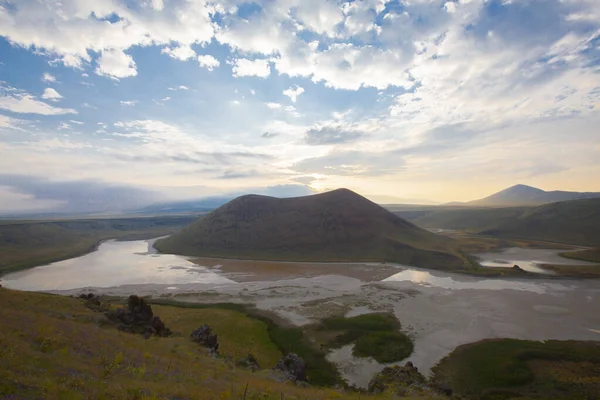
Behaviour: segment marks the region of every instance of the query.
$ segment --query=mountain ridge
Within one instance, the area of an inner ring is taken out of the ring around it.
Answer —
[[[510,187],[483,198],[467,202],[460,203],[454,202],[449,204],[455,205],[474,206],[489,206],[493,207],[502,206],[504,207],[511,206],[539,205],[563,201],[580,200],[594,198],[600,198],[600,192],[576,192],[557,190],[547,191],[534,187],[522,184],[517,184]]]
[[[269,259],[303,261],[389,261],[424,267],[441,264],[450,268],[462,268],[465,262],[459,253],[454,251],[452,239],[436,235],[397,216],[375,203],[347,189],[338,189],[333,191],[307,196],[291,198],[278,198],[260,195],[243,195],[229,202],[184,228],[173,236],[157,241],[156,248],[163,252],[195,256],[207,256],[229,258]]]

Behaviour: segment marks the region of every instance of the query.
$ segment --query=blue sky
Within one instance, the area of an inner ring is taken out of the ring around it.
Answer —
[[[4,212],[43,211],[98,211],[142,205],[154,201],[185,199],[251,191],[289,196],[345,186],[380,202],[470,200],[521,182],[547,189],[600,191],[600,2],[593,0],[460,0],[456,1],[400,0],[329,1],[317,0],[240,1],[184,0],[63,0],[0,0],[0,203]]]

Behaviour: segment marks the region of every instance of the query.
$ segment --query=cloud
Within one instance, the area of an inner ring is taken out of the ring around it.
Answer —
[[[163,0],[151,0],[151,5],[154,10],[158,11],[162,11],[164,7],[164,3]]]
[[[265,132],[260,136],[263,138],[264,138],[268,139],[273,138],[279,135],[278,133],[270,132]]]
[[[182,45],[175,48],[166,47],[161,50],[161,53],[166,54],[173,58],[177,59],[181,61],[185,61],[196,57],[195,51],[188,45]]]
[[[134,106],[139,102],[136,100],[130,100],[126,101],[120,101],[121,106],[125,106],[129,107]]]
[[[131,77],[137,75],[136,63],[130,55],[125,54],[122,50],[116,49],[110,49],[106,50],[103,50],[97,61],[98,65],[95,72],[100,75],[104,75],[114,79]]]
[[[294,104],[297,100],[297,99],[305,90],[304,88],[297,85],[295,85],[283,91],[283,94],[291,99],[291,100]]]
[[[305,159],[293,165],[291,168],[299,173],[308,174],[319,174],[327,176],[333,175],[342,176],[378,176],[389,175],[398,172],[403,168],[404,162],[398,155],[396,151],[371,152],[352,150],[348,151],[334,151],[324,156]]]
[[[365,136],[365,133],[360,131],[352,130],[342,126],[326,126],[318,128],[313,128],[307,131],[304,139],[307,144],[312,145],[326,145],[347,143],[356,141]]]
[[[268,59],[258,59],[252,60],[240,58],[233,61],[233,67],[232,71],[234,77],[255,76],[265,78],[269,76],[271,71],[269,61]]]
[[[197,57],[198,62],[200,66],[212,71],[220,66],[220,62],[217,59],[210,55],[201,55]]]
[[[42,77],[42,82],[48,83],[52,83],[56,82],[56,78],[52,75],[49,73],[44,73]]]
[[[279,103],[272,102],[268,102],[267,104],[266,102],[266,106],[271,109],[278,109],[282,108],[282,105]]]
[[[3,129],[23,130],[20,125],[25,125],[26,121],[14,118],[13,118],[0,114],[0,130]]]
[[[44,99],[48,100],[55,101],[59,100],[63,98],[55,89],[51,88],[46,88],[43,93],[41,97]]]
[[[0,90],[0,109],[16,113],[29,114],[51,115],[72,114],[77,114],[76,110],[71,109],[54,107],[48,104],[38,100],[33,96],[25,92],[9,87],[2,87]]]
[[[19,175],[0,174],[0,189],[5,187],[4,191],[0,190],[0,198],[3,205],[0,209],[0,213],[31,211],[50,211],[58,213],[81,213],[131,210],[156,201],[161,197],[150,191],[134,187],[117,185],[91,181],[53,181],[42,177]],[[19,200],[26,201],[25,207],[19,207],[15,202]],[[14,204],[6,208],[4,201]]]
[[[173,91],[182,90],[186,90],[186,91],[190,89],[186,86],[182,85],[175,87],[170,87],[167,89]]]

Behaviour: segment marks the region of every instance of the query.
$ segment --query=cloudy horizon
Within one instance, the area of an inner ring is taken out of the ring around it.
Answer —
[[[63,0],[0,0],[0,212],[126,209],[158,201],[179,200],[253,192],[290,197],[344,186],[383,203],[466,201],[481,198],[515,184],[526,184],[546,190],[600,191],[600,2],[593,0],[359,0],[353,1],[275,0]]]

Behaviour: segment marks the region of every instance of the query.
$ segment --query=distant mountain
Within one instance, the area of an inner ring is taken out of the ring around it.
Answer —
[[[425,267],[448,268],[463,268],[464,260],[453,248],[454,243],[451,239],[433,234],[410,223],[346,188],[315,195],[285,199],[255,195],[241,196],[208,214],[170,237],[157,241],[156,248],[163,252],[195,256],[205,256],[262,259],[325,261],[387,261]]]
[[[546,191],[526,185],[518,184],[489,196],[478,200],[462,203],[462,205],[477,206],[508,206],[537,205],[564,201],[596,198],[600,198],[600,192],[580,192],[558,191]]]
[[[435,228],[465,231],[492,236],[507,238],[535,240],[594,246],[600,245],[600,198],[594,199],[573,200],[535,206],[480,208],[429,208],[418,211],[400,211],[395,213],[424,228]]]
[[[515,218],[509,218],[501,220],[494,226],[484,230],[480,233],[487,235],[500,237],[550,241],[582,245],[600,246],[600,198],[582,200],[564,201],[530,208]]]

